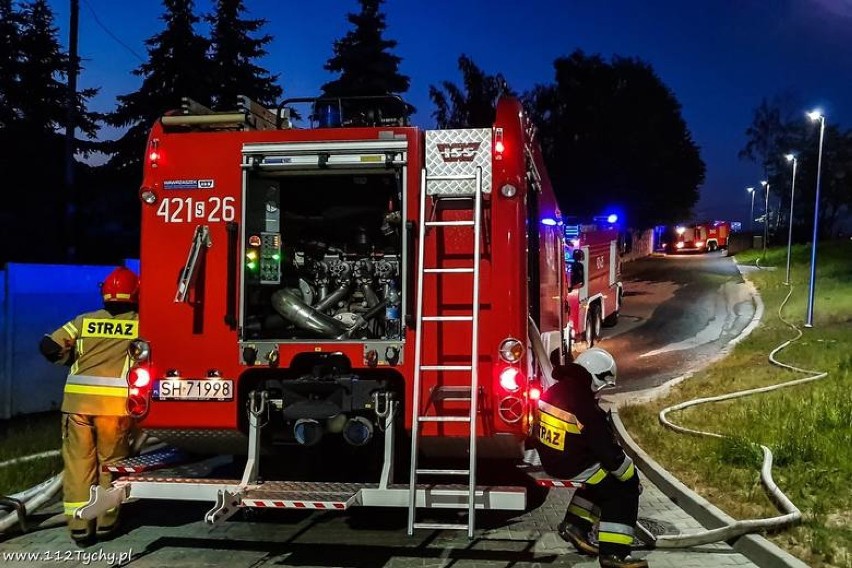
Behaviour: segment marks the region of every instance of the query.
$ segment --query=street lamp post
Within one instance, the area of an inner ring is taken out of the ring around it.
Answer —
[[[812,120],[820,120],[820,130],[817,175],[816,182],[813,229],[811,257],[809,288],[805,328],[813,328],[813,310],[815,290],[818,230],[820,195],[821,165],[822,161],[824,137],[825,125],[825,117],[820,111],[816,110],[808,113],[808,117]]]
[[[787,154],[785,157],[788,162],[792,162],[792,180],[791,197],[788,234],[787,265],[786,266],[786,278],[784,284],[789,285],[791,281],[791,258],[792,232],[794,208],[795,185],[797,165],[797,159],[795,155],[791,154]]]
[[[768,208],[769,198],[769,194],[770,186],[769,182],[764,180],[765,181],[761,181],[761,185],[763,185],[765,189],[765,197],[764,220],[763,254],[763,258],[765,259],[767,248],[768,232],[769,212]]]
[[[745,189],[751,196],[750,222],[750,231],[754,232],[753,231],[754,227],[753,228],[754,220],[754,202],[755,194],[754,187],[749,187]]]

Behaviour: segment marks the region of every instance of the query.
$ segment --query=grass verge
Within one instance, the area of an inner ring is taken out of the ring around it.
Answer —
[[[60,413],[52,412],[18,417],[0,422],[0,462],[14,458],[60,448],[61,438]],[[0,468],[0,494],[9,495],[30,487],[43,481],[62,470],[62,460],[60,456],[46,458],[12,465]]]
[[[645,450],[682,481],[737,519],[775,516],[776,510],[764,495],[759,479],[761,453],[750,441],[763,443],[772,449],[775,459],[773,475],[777,484],[803,512],[802,524],[768,538],[812,566],[852,568],[852,357],[852,241],[819,244],[813,329],[777,356],[777,360],[803,368],[830,372],[826,379],[768,393],[725,402],[701,405],[668,416],[673,422],[730,436],[722,440],[687,436],[664,429],[658,422],[658,411],[679,402],[783,382],[806,376],[776,367],[767,360],[770,351],[796,334],[778,318],[778,310],[788,291],[785,280],[786,248],[769,250],[760,265],[777,269],[752,272],[748,278],[757,286],[766,307],[760,326],[723,360],[675,387],[666,398],[641,406],[628,406],[619,412],[631,435]],[[802,328],[804,322],[808,290],[809,248],[803,246],[792,249],[792,296],[782,312],[785,319]],[[751,251],[737,255],[739,264],[754,264],[761,254]]]

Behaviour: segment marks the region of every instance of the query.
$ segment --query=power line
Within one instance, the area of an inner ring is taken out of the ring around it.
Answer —
[[[139,55],[139,54],[115,35],[106,25],[102,23],[94,9],[89,3],[88,0],[83,0],[83,1],[88,9],[97,25],[108,35],[115,41],[138,59],[142,64],[147,61]]]

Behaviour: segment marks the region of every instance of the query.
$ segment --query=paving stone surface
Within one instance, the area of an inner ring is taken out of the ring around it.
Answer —
[[[553,488],[539,507],[525,514],[491,512],[480,515],[478,536],[471,541],[459,531],[418,531],[414,538],[406,535],[406,510],[352,509],[345,513],[271,510],[236,516],[221,527],[210,529],[200,520],[210,504],[142,501],[127,505],[123,513],[123,532],[112,540],[79,547],[72,543],[61,526],[14,537],[0,543],[3,556],[0,566],[131,566],[135,568],[176,568],[206,566],[255,567],[291,566],[325,568],[372,568],[387,567],[410,568],[492,568],[597,567],[596,559],[580,556],[553,531],[563,515],[572,491]],[[682,550],[637,550],[635,556],[647,558],[652,568],[743,567],[755,565],[723,543]],[[649,520],[649,525],[670,534],[698,531],[703,527],[646,480],[640,504],[640,517]],[[440,520],[451,521],[456,512],[437,513]],[[60,512],[57,504],[46,513]]]

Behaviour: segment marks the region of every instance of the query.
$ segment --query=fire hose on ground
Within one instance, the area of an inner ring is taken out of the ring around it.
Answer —
[[[773,455],[769,448],[762,444],[751,442],[763,451],[763,461],[760,474],[762,483],[767,494],[782,514],[772,517],[756,519],[739,520],[719,528],[683,535],[665,535],[658,537],[655,544],[656,548],[682,548],[730,540],[751,533],[781,529],[799,522],[801,518],[801,512],[783,492],[779,489],[772,476]],[[768,358],[771,363],[779,367],[809,376],[773,385],[740,391],[718,396],[695,399],[663,409],[659,414],[659,420],[664,426],[681,433],[718,438],[728,437],[722,434],[688,428],[672,423],[667,416],[671,413],[702,404],[729,400],[791,387],[825,378],[829,373],[805,369],[777,361],[776,355],[803,336],[802,330],[783,318],[782,311],[792,294],[793,290],[791,285],[788,293],[778,310],[778,318],[797,333],[793,339],[786,341],[770,352]]]
[[[4,533],[11,527],[18,523],[23,532],[27,531],[26,517],[52,501],[62,488],[62,474],[59,473],[34,486],[9,496],[0,496],[0,507],[10,507],[7,511],[0,510],[0,534]],[[0,463],[0,469],[18,464],[59,455],[60,450],[50,450],[7,460]],[[144,446],[149,449],[158,442],[154,439],[150,439],[144,434],[138,438],[134,442],[131,454],[136,456]],[[65,523],[64,515],[58,514],[40,523],[37,528],[47,528]]]

